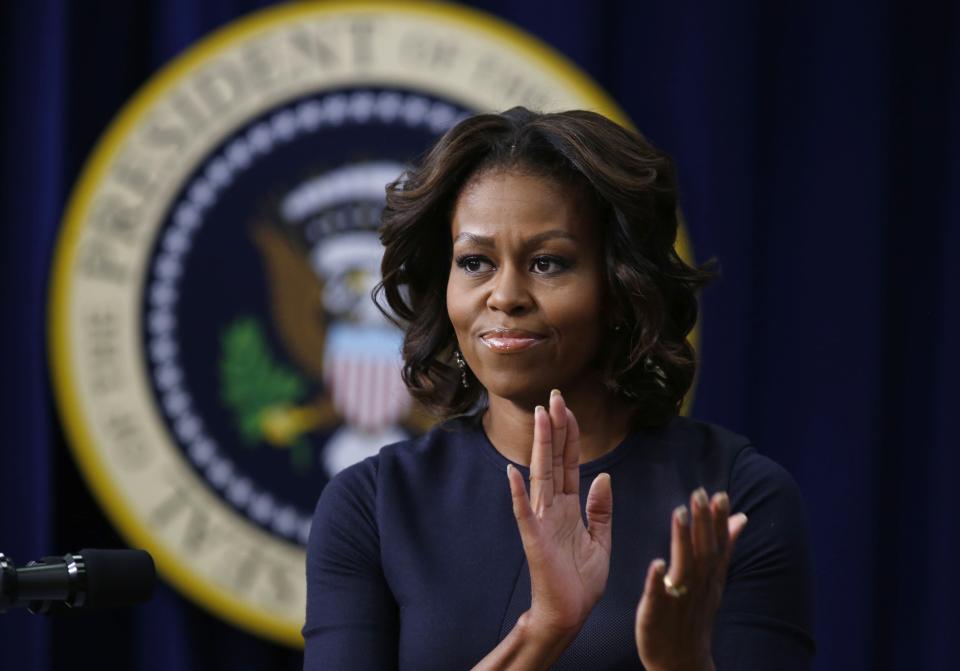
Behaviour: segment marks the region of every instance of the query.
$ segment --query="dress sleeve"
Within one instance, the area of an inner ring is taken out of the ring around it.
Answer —
[[[304,671],[318,671],[331,669],[388,670],[397,667],[398,625],[397,605],[386,582],[382,568],[376,512],[376,461],[371,459],[344,470],[326,486],[320,498],[313,520],[307,550],[307,611],[303,634],[305,641]]]
[[[797,671],[810,669],[814,651],[812,631],[813,593],[812,568],[809,554],[807,523],[798,487],[787,471],[748,446],[741,451],[734,464],[728,489],[732,512],[745,512],[748,522],[734,549],[722,603],[715,622],[714,635],[714,657],[718,671],[768,670]]]

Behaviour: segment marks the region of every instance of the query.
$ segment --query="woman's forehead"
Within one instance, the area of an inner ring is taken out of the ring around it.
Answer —
[[[582,189],[550,178],[517,171],[497,170],[478,175],[467,183],[456,200],[451,225],[452,236],[455,241],[481,238],[541,236],[552,231],[552,237],[567,237],[586,244],[595,234],[595,222]]]

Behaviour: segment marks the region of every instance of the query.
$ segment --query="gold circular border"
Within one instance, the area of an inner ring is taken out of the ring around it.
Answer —
[[[519,54],[542,66],[600,113],[631,129],[631,122],[615,102],[564,56],[525,32],[493,16],[468,8],[449,4],[370,2],[299,3],[264,9],[237,20],[203,38],[155,74],[119,112],[96,145],[68,201],[54,253],[48,308],[48,347],[55,397],[74,457],[101,507],[131,545],[146,548],[152,553],[161,574],[179,590],[222,619],[277,642],[296,647],[304,646],[299,627],[291,628],[201,580],[183,567],[183,560],[154,542],[148,527],[126,507],[103,466],[101,453],[96,449],[78,401],[68,338],[70,282],[79,240],[93,195],[120,147],[148,109],[190,70],[246,36],[295,19],[347,12],[377,12],[424,15],[436,20],[465,24],[511,46]],[[683,259],[692,260],[689,241],[681,225],[676,245]],[[699,333],[696,328],[691,337],[696,345]]]

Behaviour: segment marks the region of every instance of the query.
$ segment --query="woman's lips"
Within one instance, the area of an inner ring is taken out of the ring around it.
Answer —
[[[496,352],[503,353],[517,352],[525,350],[538,344],[543,341],[544,337],[538,334],[524,331],[499,330],[485,333],[481,335],[480,339],[488,348]]]

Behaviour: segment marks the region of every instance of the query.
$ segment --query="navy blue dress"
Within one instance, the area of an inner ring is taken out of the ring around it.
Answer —
[[[506,471],[507,461],[488,441],[478,420],[462,419],[449,421],[421,438],[388,446],[372,457],[343,471],[324,489],[315,514],[307,554],[308,599],[305,627],[305,669],[412,670],[416,671],[469,669],[499,644],[530,604],[530,578],[512,510]],[[649,563],[658,556],[669,560],[670,514],[698,487],[729,493],[732,511],[747,513],[749,521],[736,546],[714,632],[714,659],[718,669],[797,670],[810,668],[812,656],[812,586],[805,516],[797,487],[786,471],[757,452],[747,439],[711,425],[678,416],[662,429],[632,433],[613,451],[580,467],[583,500],[595,475],[607,471],[612,477],[613,503],[612,557],[606,592],[554,669],[642,669],[634,641],[634,618]]]

